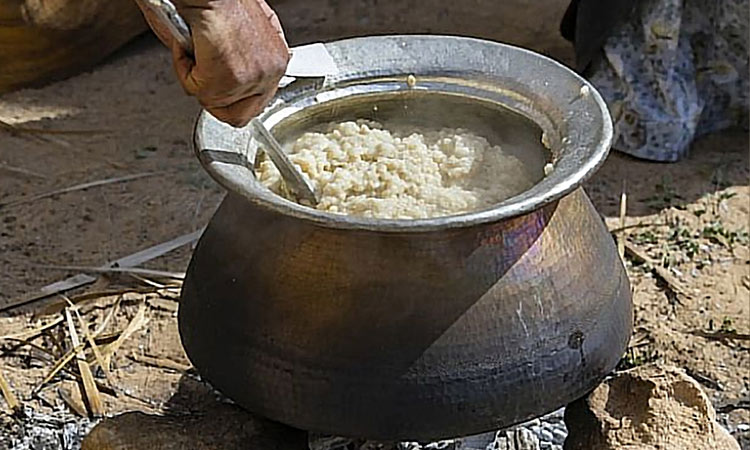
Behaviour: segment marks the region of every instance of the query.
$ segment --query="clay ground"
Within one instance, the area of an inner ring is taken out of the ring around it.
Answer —
[[[0,120],[29,130],[0,130],[0,205],[18,200],[28,200],[0,207],[0,307],[48,283],[80,272],[52,266],[95,266],[200,228],[205,225],[224,194],[204,173],[189,148],[192,123],[199,109],[193,100],[184,96],[173,78],[168,53],[149,39],[141,39],[94,71],[36,90],[27,90],[0,96]],[[652,266],[627,258],[635,300],[635,336],[621,367],[656,361],[682,366],[701,382],[740,438],[737,425],[750,424],[747,405],[750,386],[750,252],[748,248],[748,223],[750,203],[747,133],[727,132],[699,140],[687,161],[669,165],[646,163],[614,153],[586,188],[612,230],[620,227],[618,216],[621,190],[628,192],[628,204],[625,234],[633,251],[645,253]],[[116,311],[97,341],[105,349],[132,322],[135,330],[114,355],[110,382],[97,370],[97,381],[116,389],[102,395],[107,414],[134,409],[153,411],[181,408],[173,398],[178,386],[194,384],[194,377],[183,374],[188,363],[180,347],[176,329],[174,293],[163,292],[146,294],[130,293],[115,307],[119,295],[102,296],[81,306],[80,311],[92,328],[101,324],[112,310]],[[70,411],[70,404],[81,404],[79,387],[67,372],[56,377],[34,397],[32,392],[70,345],[65,323],[33,341],[39,349],[8,340],[1,341],[0,370],[21,402],[40,411]],[[58,312],[38,318],[31,317],[51,302],[64,305],[58,297],[0,315],[0,336],[21,332],[63,316]],[[32,196],[87,182],[144,173],[151,176],[33,200]],[[184,271],[190,254],[190,245],[143,265],[158,270]],[[145,282],[123,277],[101,279],[81,292],[149,286]],[[16,429],[4,402],[0,399],[0,448],[5,431]],[[671,285],[654,273],[653,266],[661,266]],[[41,134],[38,129],[58,132]]]

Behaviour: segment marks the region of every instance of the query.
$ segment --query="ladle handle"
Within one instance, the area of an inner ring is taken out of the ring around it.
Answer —
[[[281,146],[261,121],[257,118],[253,118],[250,122],[259,138],[265,145],[267,153],[279,171],[288,188],[301,200],[305,200],[313,205],[317,204],[317,198],[312,186],[301,174],[288,158]],[[194,55],[191,32],[189,26],[184,20],[175,6],[170,0],[144,0],[147,6],[157,15],[161,22],[169,31],[172,36],[189,55]]]
[[[182,17],[173,3],[169,0],[144,0],[145,4],[157,15],[161,23],[165,26],[172,36],[186,53],[193,55],[193,46],[191,32],[187,24]]]

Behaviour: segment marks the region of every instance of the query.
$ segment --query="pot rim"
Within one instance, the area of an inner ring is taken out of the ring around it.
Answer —
[[[193,138],[194,150],[205,170],[221,185],[231,192],[239,194],[256,206],[321,227],[354,230],[406,233],[462,228],[497,222],[530,213],[565,196],[577,188],[603,164],[609,152],[613,137],[613,126],[605,101],[591,84],[566,66],[550,58],[516,46],[473,38],[442,35],[421,35],[416,34],[362,37],[339,40],[324,44],[342,70],[339,74],[328,78],[319,93],[336,91],[356,83],[377,78],[385,80],[414,73],[418,78],[423,74],[440,69],[455,76],[457,70],[450,67],[435,67],[434,56],[446,55],[440,62],[462,69],[469,78],[475,77],[478,69],[483,80],[494,79],[498,92],[502,91],[507,104],[502,104],[536,123],[546,136],[553,159],[554,169],[532,187],[489,208],[454,215],[415,220],[366,218],[325,212],[295,203],[273,193],[256,181],[251,169],[245,166],[206,156],[209,149],[232,146],[232,150],[213,150],[233,157],[246,159],[253,133],[250,126],[235,128],[220,122],[206,111],[201,111],[195,123]],[[270,117],[282,107],[286,107],[304,92],[310,97],[310,84],[294,83],[288,87],[280,89],[273,101],[259,117],[268,125]],[[378,69],[372,70],[374,57]],[[378,66],[377,55],[383,55]],[[540,72],[549,77],[539,78]],[[481,61],[474,56],[481,53]],[[512,82],[512,87],[502,87]]]

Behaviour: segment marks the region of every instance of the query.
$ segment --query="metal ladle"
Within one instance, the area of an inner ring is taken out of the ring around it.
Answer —
[[[253,128],[257,137],[264,144],[266,152],[279,171],[286,186],[298,199],[308,202],[313,206],[317,205],[318,200],[311,185],[302,175],[289,159],[280,144],[262,122],[257,117],[250,120],[250,124]],[[157,16],[173,37],[189,56],[194,54],[190,28],[170,0],[147,0],[146,3]]]

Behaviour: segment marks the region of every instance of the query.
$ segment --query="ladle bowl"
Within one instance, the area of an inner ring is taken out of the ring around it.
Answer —
[[[521,157],[539,179],[531,188],[491,208],[453,216],[414,220],[380,220],[337,215],[298,205],[269,192],[254,178],[253,167],[258,145],[250,128],[235,129],[202,112],[195,129],[195,149],[206,171],[229,192],[195,250],[183,287],[179,316],[180,333],[187,354],[199,373],[238,404],[259,415],[310,431],[382,440],[429,440],[473,434],[507,426],[547,413],[585,394],[613,369],[626,348],[632,325],[631,291],[611,236],[580,186],[606,158],[612,138],[612,124],[600,95],[584,80],[554,60],[516,47],[468,38],[411,35],[348,39],[326,44],[341,73],[324,81],[301,80],[281,90],[260,118],[282,143],[333,121],[366,118],[399,125],[467,128]],[[405,82],[409,74],[416,76],[416,85]]]

